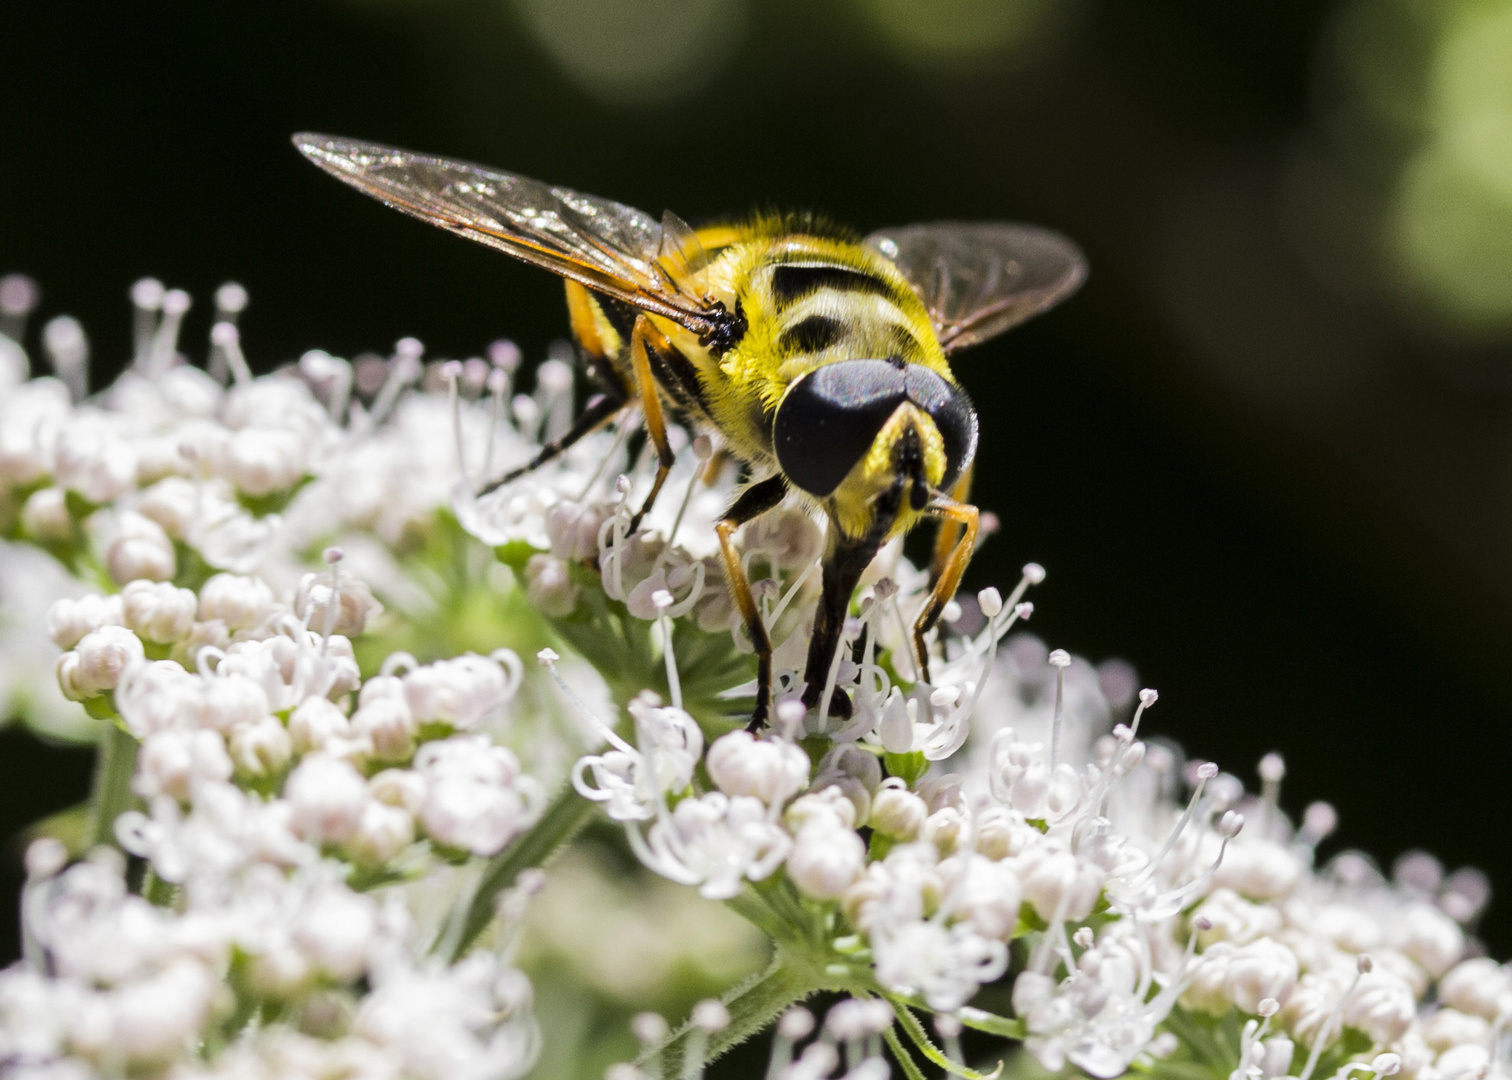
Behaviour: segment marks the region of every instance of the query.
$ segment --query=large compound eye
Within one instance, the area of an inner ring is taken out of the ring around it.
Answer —
[[[908,398],[931,417],[942,437],[947,461],[946,471],[939,486],[947,492],[974,458],[978,440],[978,421],[974,408],[963,389],[948,382],[936,372],[920,365],[909,365],[906,374]]]
[[[830,495],[868,450],[889,418],[909,398],[906,371],[889,360],[842,360],[816,369],[791,383],[778,407],[774,424],[774,443],[779,464],[790,481],[803,490],[819,497]]]

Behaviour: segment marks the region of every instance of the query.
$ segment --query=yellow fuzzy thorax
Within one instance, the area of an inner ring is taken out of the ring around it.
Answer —
[[[738,343],[720,357],[711,356],[689,332],[664,319],[655,319],[658,328],[698,366],[708,402],[709,418],[737,456],[756,464],[770,464],[769,420],[793,380],[819,366],[844,359],[901,356],[908,362],[925,365],[953,383],[954,379],[921,299],[891,261],[834,227],[810,220],[766,215],[741,224],[711,227],[698,233],[710,258],[700,280],[708,296],[743,314],[748,327]],[[820,290],[785,305],[773,284],[779,267],[821,265],[849,270],[872,283],[863,291]],[[788,339],[798,323],[826,319],[843,329],[843,338],[824,350],[796,350]],[[856,466],[870,478],[863,486],[874,485],[887,468],[885,448],[875,451],[878,460]],[[939,447],[939,435],[924,417],[925,443]]]

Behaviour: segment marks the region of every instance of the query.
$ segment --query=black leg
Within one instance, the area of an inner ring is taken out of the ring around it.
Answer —
[[[477,492],[479,498],[551,461],[563,453],[586,435],[597,429],[619,412],[627,402],[625,396],[607,388],[604,393],[590,400],[583,413],[566,433],[552,442],[545,445],[530,462],[510,471]]]
[[[816,614],[804,675],[806,685],[802,701],[810,710],[819,704],[839,645],[851,599],[860,578],[876,554],[886,530],[882,530],[858,541],[841,538],[826,558],[823,566],[822,591]],[[830,703],[830,713],[843,719],[851,716],[851,702],[847,693],[838,687]]]

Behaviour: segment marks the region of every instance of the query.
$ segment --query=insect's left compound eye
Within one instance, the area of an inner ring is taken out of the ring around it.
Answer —
[[[906,376],[908,398],[931,417],[943,440],[946,457],[946,470],[939,487],[947,492],[974,459],[978,440],[978,422],[976,412],[964,390],[948,382],[936,372],[920,365],[909,365]]]
[[[819,367],[791,384],[778,408],[774,424],[774,443],[779,463],[791,483],[816,496],[829,496],[871,447],[882,427],[908,396],[906,372],[887,360],[858,359],[841,361]]]

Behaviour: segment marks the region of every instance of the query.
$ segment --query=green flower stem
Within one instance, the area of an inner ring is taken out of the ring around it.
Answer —
[[[885,1040],[904,1073],[906,1080],[925,1080],[924,1074],[908,1050],[899,1039],[895,1026],[889,1026],[884,1033]]]
[[[584,827],[595,809],[595,803],[581,797],[568,783],[555,796],[539,820],[533,826],[487,863],[467,906],[460,933],[456,937],[450,958],[453,963],[462,957],[494,919],[498,894],[513,885],[523,871],[543,865]],[[437,942],[448,943],[452,935],[444,929]]]
[[[907,1006],[893,999],[892,1005],[900,1026],[917,1048],[928,1060],[952,1074],[970,1080],[994,1080],[1003,1070],[1004,1064],[1000,1061],[992,1073],[983,1074],[949,1058],[933,1044],[921,1022]]]
[[[705,1032],[686,1022],[659,1046],[649,1050],[637,1061],[641,1067],[668,1080],[696,1074],[699,1069],[765,1028],[786,1008],[823,990],[849,990],[855,988],[797,954],[779,947],[767,969],[761,974],[736,986],[721,999],[730,1013],[730,1023],[719,1031]],[[695,1063],[685,1060],[690,1050],[696,1050],[703,1061]]]
[[[92,816],[89,834],[89,846],[115,844],[114,824],[117,817],[131,805],[133,796],[130,785],[134,774],[138,743],[131,734],[115,723],[109,723],[98,747],[91,798]]]

